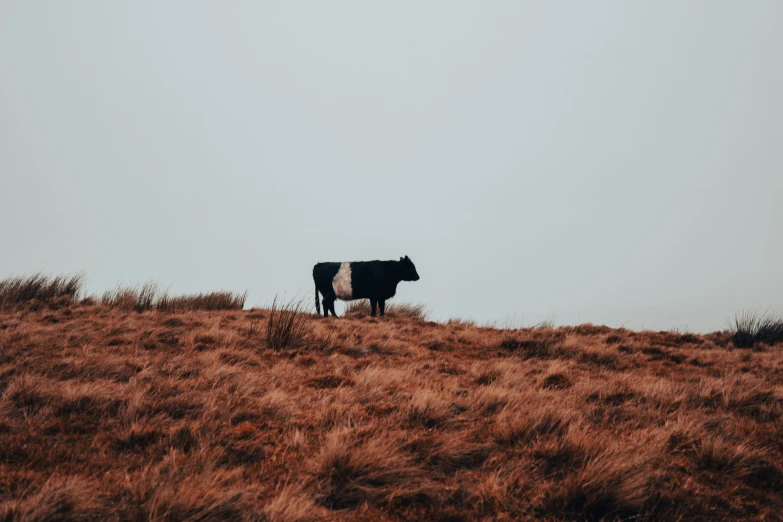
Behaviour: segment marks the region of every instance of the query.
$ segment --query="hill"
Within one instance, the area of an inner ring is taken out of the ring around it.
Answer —
[[[35,303],[0,312],[0,520],[357,520],[598,519],[713,520],[779,519],[783,509],[783,375],[781,345],[737,349],[728,331],[705,335],[619,330],[589,325],[511,330],[478,327],[466,322],[429,323],[403,307],[396,317],[372,318],[360,315],[327,320],[293,310],[131,311],[90,300]]]

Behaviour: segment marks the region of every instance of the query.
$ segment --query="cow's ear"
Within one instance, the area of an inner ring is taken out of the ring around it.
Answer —
[[[409,257],[406,255],[404,259],[407,260],[409,260]]]

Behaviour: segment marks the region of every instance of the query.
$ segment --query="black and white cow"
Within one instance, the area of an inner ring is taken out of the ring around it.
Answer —
[[[324,317],[328,317],[329,311],[336,318],[334,303],[336,299],[347,301],[358,299],[369,299],[371,304],[371,316],[376,316],[376,304],[379,308],[382,317],[385,311],[385,301],[395,295],[397,285],[402,281],[418,281],[419,276],[412,261],[406,256],[397,261],[335,262],[317,263],[313,269],[313,277],[315,284],[315,302],[317,311],[320,315],[319,290],[323,297]]]

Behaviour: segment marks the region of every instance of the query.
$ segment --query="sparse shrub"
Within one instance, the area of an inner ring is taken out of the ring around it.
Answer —
[[[392,317],[403,317],[424,320],[429,316],[429,312],[424,304],[406,303],[391,303],[387,302],[385,308],[385,315]],[[345,312],[345,316],[367,316],[371,315],[371,308],[369,300],[357,300],[346,303]],[[377,313],[380,313],[378,309]]]
[[[104,520],[109,519],[111,514],[105,502],[88,482],[79,478],[66,478],[55,476],[44,483],[38,491],[23,498],[4,503],[0,496],[0,520],[7,521],[25,521],[34,522],[52,521],[56,522]]]
[[[356,382],[349,377],[332,374],[325,374],[327,375],[322,375],[305,380],[306,385],[314,388],[327,389],[337,388],[340,386],[353,386]]]
[[[591,323],[585,323],[577,326],[566,328],[569,330],[573,331],[578,334],[586,336],[597,335],[608,333],[614,329],[604,325],[594,325]]]
[[[426,451],[425,458],[427,464],[442,472],[450,474],[462,469],[471,469],[480,466],[492,453],[496,446],[489,444],[470,441],[463,434],[444,434]]]
[[[327,512],[321,507],[316,505],[312,497],[304,492],[296,490],[292,488],[286,488],[275,496],[263,509],[263,514],[268,522],[314,522],[327,519]]]
[[[194,337],[194,342],[198,344],[202,344],[209,345],[215,344],[218,340],[214,337],[209,335],[198,335]]]
[[[296,348],[304,343],[307,330],[307,323],[310,315],[304,311],[306,308],[302,300],[282,303],[275,297],[270,307],[266,333],[266,340],[269,347],[277,351],[287,348]]]
[[[783,484],[783,471],[780,467],[780,463],[776,461],[774,457],[770,457],[765,451],[757,450],[745,457],[745,468],[743,473],[743,477],[748,484],[752,486],[777,491]]]
[[[736,473],[741,473],[745,471],[749,468],[749,457],[753,455],[748,449],[742,445],[738,445],[732,444],[720,438],[714,437],[708,437],[710,438],[700,439],[695,442],[693,450],[693,456],[698,469],[721,472]]]
[[[238,293],[227,291],[217,291],[215,292],[190,294],[175,296],[171,296],[164,294],[156,301],[155,306],[157,310],[167,312],[177,312],[197,310],[243,310],[248,292]]]
[[[416,303],[393,303],[387,310],[392,316],[405,317],[426,321],[429,316],[429,311],[424,304]]]
[[[104,292],[101,298],[101,303],[107,306],[119,308],[126,311],[131,311],[142,312],[152,309],[159,294],[159,288],[157,283],[149,281],[140,285],[130,285],[124,286],[118,285],[115,289]]]
[[[469,404],[467,414],[472,417],[482,419],[488,416],[493,415],[499,411],[508,404],[510,399],[514,394],[508,390],[494,385],[488,385],[475,390],[469,397]]]
[[[499,347],[503,350],[517,353],[524,358],[540,358],[545,359],[554,357],[560,353],[565,337],[564,333],[552,328],[543,327],[533,329],[513,331],[506,333],[500,343]]]
[[[119,512],[119,520],[207,521],[212,522],[232,520],[243,521],[251,520],[252,505],[250,501],[251,495],[237,486],[236,475],[215,468],[213,464],[199,465],[179,456],[173,456],[174,462],[164,462],[160,464],[146,466],[141,472],[126,473],[118,495],[124,501]]]
[[[591,444],[591,440],[584,432],[576,431],[569,431],[563,436],[541,438],[533,444],[533,456],[539,469],[544,475],[562,478],[570,471],[582,465],[595,451],[595,446]]]
[[[623,455],[613,451],[605,451],[592,458],[580,469],[574,473],[569,474],[561,481],[554,482],[545,495],[543,505],[546,513],[559,513],[571,519],[589,520],[628,519],[639,515],[649,495],[648,485],[651,477],[645,466],[631,455]]]
[[[115,289],[104,292],[101,298],[101,303],[107,306],[119,308],[123,310],[141,312],[154,309],[163,312],[173,313],[198,310],[242,310],[248,293],[237,293],[229,291],[217,291],[213,292],[170,296],[167,292],[161,292],[158,284],[151,281],[138,285],[118,285]]]
[[[686,356],[671,349],[664,349],[657,346],[651,346],[647,347],[642,347],[640,352],[650,356],[649,361],[656,361],[661,360],[670,361],[676,364],[681,364],[686,358]]]
[[[419,390],[414,393],[409,404],[408,411],[408,419],[410,423],[423,425],[430,428],[442,423],[451,416],[450,404],[439,397],[433,392],[429,390]]]
[[[542,385],[543,389],[550,389],[561,390],[569,388],[573,386],[573,382],[571,378],[567,375],[563,373],[557,372],[548,374],[543,380]]]
[[[578,361],[588,364],[609,369],[616,370],[618,369],[618,357],[616,354],[604,351],[584,350],[579,353],[578,357]]]
[[[218,464],[224,467],[231,468],[242,466],[251,466],[256,464],[262,460],[267,456],[263,446],[259,444],[254,440],[247,438],[250,440],[229,440],[223,443],[223,455],[217,460]]]
[[[344,316],[369,316],[371,313],[371,308],[369,300],[354,300],[346,303],[344,311]],[[387,305],[386,313],[388,313],[388,307]]]
[[[475,320],[469,319],[465,319],[458,317],[449,317],[446,323],[447,324],[452,326],[473,327],[477,326]]]
[[[124,432],[117,435],[111,442],[111,446],[114,451],[121,452],[125,451],[136,452],[140,452],[159,441],[164,435],[156,428],[134,426]]]
[[[493,430],[495,440],[504,445],[511,445],[527,443],[540,437],[559,436],[564,434],[572,422],[572,415],[556,407],[545,407],[532,411],[506,410],[500,414]]]
[[[732,341],[735,346],[741,348],[751,347],[755,344],[758,331],[760,318],[756,312],[752,311],[746,311],[736,315],[733,321],[732,328],[733,330]]]
[[[191,451],[198,446],[198,440],[189,426],[182,426],[169,436],[169,443],[170,447],[186,453]]]
[[[783,416],[783,399],[777,397],[774,391],[770,390],[748,389],[739,384],[734,388],[734,392],[727,396],[728,400],[725,406],[736,413],[753,419],[758,422],[765,422],[774,421]]]
[[[9,310],[31,301],[54,302],[62,300],[68,302],[78,300],[82,292],[84,281],[83,275],[59,276],[51,277],[38,273],[25,277],[12,277],[0,281],[0,310]]]
[[[598,403],[610,406],[618,406],[630,401],[636,401],[642,399],[643,395],[625,381],[621,381],[602,386],[589,393],[585,398],[586,403]]]
[[[691,333],[685,333],[679,336],[679,340],[680,344],[690,344],[688,343],[697,344],[701,344],[704,342],[703,339],[696,335]]]
[[[476,377],[475,381],[477,385],[485,386],[491,384],[497,380],[501,375],[500,371],[494,370],[487,370],[482,372]]]
[[[650,356],[651,360],[659,360],[665,358],[666,352],[662,348],[655,346],[645,347],[641,348],[641,352],[645,354]]]
[[[735,316],[732,326],[732,341],[734,345],[739,348],[749,348],[754,346],[758,343],[763,343],[771,345],[777,344],[783,342],[783,319],[775,318],[765,314],[761,314],[755,311],[745,311]]]
[[[318,503],[330,509],[344,509],[358,506],[365,503],[378,507],[405,504],[433,504],[443,497],[444,487],[429,480],[423,470],[415,464],[411,456],[401,451],[400,445],[390,433],[376,434],[365,441],[359,441],[349,429],[337,429],[328,434],[318,457],[313,471]]]
[[[45,387],[47,382],[38,376],[24,376],[8,383],[3,398],[7,403],[7,405],[13,407],[13,411],[0,412],[0,416],[6,417],[12,415],[16,415],[20,414],[25,417],[35,415],[49,404],[52,398]]]

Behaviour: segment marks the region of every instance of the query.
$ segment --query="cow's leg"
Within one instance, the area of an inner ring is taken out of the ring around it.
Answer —
[[[337,316],[334,305],[335,303],[335,299],[333,298],[330,302],[330,309],[332,316],[336,318]]]
[[[371,316],[374,317],[376,316],[376,312],[377,300],[373,298],[370,299],[371,309]]]
[[[380,315],[383,316],[385,315],[385,299],[384,301],[383,299],[378,301]]]
[[[324,295],[322,300],[323,310],[324,317],[327,318],[331,309],[332,309],[335,298],[330,294],[326,294],[328,295]]]

